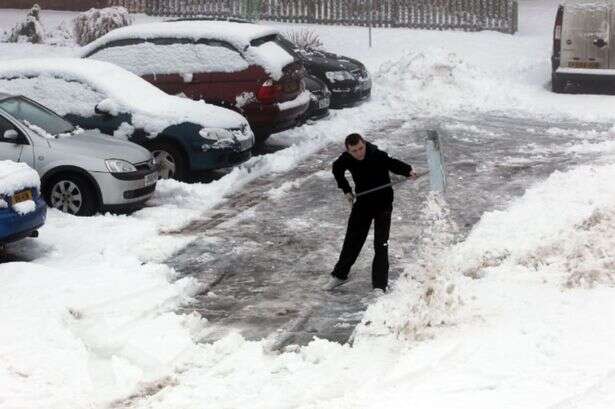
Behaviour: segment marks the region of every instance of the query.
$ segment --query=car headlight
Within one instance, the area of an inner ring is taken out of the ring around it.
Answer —
[[[351,80],[355,79],[353,75],[350,72],[346,71],[335,71],[331,72],[326,72],[325,75],[330,82],[344,81]]]
[[[122,173],[133,172],[137,171],[136,167],[132,164],[124,160],[114,159],[106,159],[105,162],[107,169],[112,173]]]

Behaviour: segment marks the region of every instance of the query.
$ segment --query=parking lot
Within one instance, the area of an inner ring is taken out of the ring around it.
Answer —
[[[210,321],[206,341],[215,341],[236,330],[249,339],[269,338],[278,347],[290,344],[307,344],[314,336],[340,342],[347,342],[367,306],[374,301],[370,295],[371,235],[359,260],[353,269],[350,283],[331,293],[321,290],[341,248],[348,210],[330,172],[330,165],[340,152],[341,146],[330,145],[302,162],[292,171],[258,179],[180,231],[172,234],[197,234],[199,238],[166,262],[183,275],[194,276],[204,285],[194,303],[182,307],[181,312],[197,311]],[[482,116],[462,120],[455,118],[436,118],[407,121],[389,121],[366,136],[389,151],[391,155],[408,161],[419,169],[425,169],[424,130],[439,126],[445,155],[448,183],[446,202],[458,240],[463,238],[484,213],[507,205],[515,197],[522,195],[526,188],[555,171],[563,171],[579,163],[589,163],[600,156],[595,152],[566,151],[567,144],[577,142],[589,132],[603,130],[603,135],[596,134],[593,143],[608,140],[607,126],[590,123],[547,123],[519,118]],[[427,178],[397,186],[390,243],[392,280],[415,259],[425,231],[433,221],[421,217],[429,190]]]

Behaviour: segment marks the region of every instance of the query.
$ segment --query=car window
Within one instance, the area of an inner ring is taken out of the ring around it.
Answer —
[[[138,44],[105,48],[94,54],[90,58],[96,59],[116,64],[140,76],[160,74],[186,74],[202,72],[236,72],[246,69],[249,65],[238,52],[231,47],[221,42],[201,42],[195,43],[191,40],[171,39],[159,39],[154,42],[143,42]]]
[[[43,75],[45,76],[11,78],[13,79],[0,78],[0,91],[4,91],[9,94],[19,95],[23,95],[47,107],[60,115],[74,114],[86,117],[95,115],[94,108],[98,103],[107,98],[104,94],[81,82]]]
[[[24,98],[18,97],[12,97],[0,101],[0,108],[30,128],[43,136],[49,135],[54,136],[71,132],[75,129],[70,123],[54,113]]]

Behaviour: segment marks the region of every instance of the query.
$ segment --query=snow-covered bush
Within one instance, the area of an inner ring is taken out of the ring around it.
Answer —
[[[55,28],[47,32],[47,37],[45,41],[48,44],[52,45],[65,46],[74,45],[73,35],[66,22],[63,22]]]
[[[25,20],[17,24],[8,34],[4,41],[16,43],[19,42],[42,43],[44,42],[45,34],[44,28],[40,22],[39,17],[41,9],[39,5],[36,3],[28,13]]]
[[[100,37],[114,29],[132,24],[132,18],[126,8],[122,7],[109,7],[102,9],[91,9],[82,13],[74,19],[74,29],[73,29],[75,40],[79,45],[85,45]]]
[[[317,49],[323,46],[319,36],[315,31],[308,29],[297,30],[291,31],[286,34],[286,37],[291,41],[298,47],[305,50],[312,49]]]

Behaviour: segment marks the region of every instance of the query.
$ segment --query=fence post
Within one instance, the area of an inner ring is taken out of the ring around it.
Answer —
[[[510,34],[515,34],[518,30],[518,2],[515,0],[513,0],[512,5],[512,22],[511,27]]]

